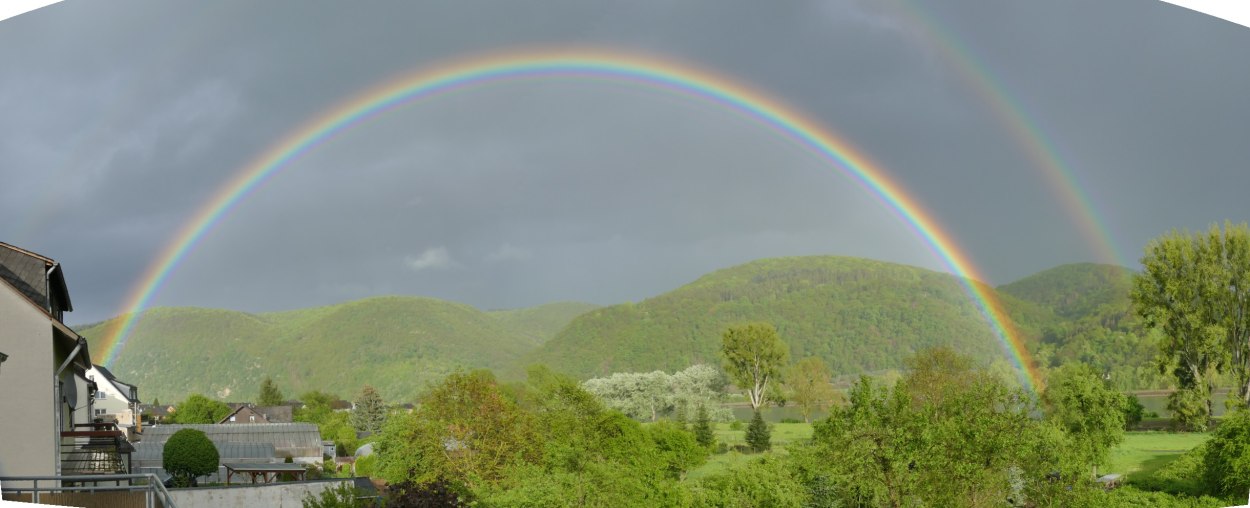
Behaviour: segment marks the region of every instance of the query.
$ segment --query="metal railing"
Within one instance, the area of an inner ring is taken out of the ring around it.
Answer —
[[[114,474],[110,475],[25,476],[0,477],[0,485],[4,486],[0,493],[16,495],[30,494],[32,503],[40,504],[40,493],[63,493],[68,492],[92,494],[99,492],[144,492],[144,508],[176,508],[176,507],[162,481],[154,474]],[[99,485],[100,482],[114,482],[116,485]],[[135,480],[147,480],[146,484],[136,484]],[[121,481],[126,481],[129,485],[121,485]],[[76,485],[64,485],[68,482]],[[42,486],[39,482],[47,482]]]

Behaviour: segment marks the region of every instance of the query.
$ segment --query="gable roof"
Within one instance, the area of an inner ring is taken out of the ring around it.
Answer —
[[[6,281],[38,306],[48,309],[52,307],[51,302],[57,302],[60,309],[66,311],[72,311],[72,305],[64,279],[63,270],[55,260],[47,257],[0,241],[0,279]]]
[[[119,381],[108,369],[101,365],[93,364],[92,367],[103,376],[105,380],[127,399],[128,402],[135,403],[139,402],[137,394],[138,390],[136,386],[131,384]]]

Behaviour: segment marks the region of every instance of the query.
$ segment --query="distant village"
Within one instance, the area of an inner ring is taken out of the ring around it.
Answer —
[[[212,424],[170,424],[178,406],[141,403],[140,388],[117,378],[108,368],[92,363],[87,341],[63,322],[73,307],[63,268],[55,259],[0,241],[0,376],[0,485],[4,500],[84,506],[262,506],[299,505],[300,498],[346,482],[367,492],[373,486],[351,479],[356,455],[372,453],[368,444],[361,450],[337,450],[333,441],[322,440],[317,424],[293,422],[299,400],[265,407],[248,402],[227,403],[231,412]],[[187,427],[202,431],[217,449],[220,458],[217,471],[199,478],[210,485],[275,485],[283,488],[254,491],[236,489],[204,495],[167,488],[170,475],[161,467],[165,444],[174,433]],[[310,479],[308,471],[328,471],[346,478]],[[352,412],[352,402],[338,400],[331,403],[333,411]]]

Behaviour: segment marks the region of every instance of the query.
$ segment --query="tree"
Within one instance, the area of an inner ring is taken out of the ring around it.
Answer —
[[[807,357],[791,366],[786,376],[786,384],[789,389],[789,400],[797,406],[805,421],[810,423],[811,414],[815,411],[827,409],[831,404],[836,394],[831,384],[832,375],[825,363],[818,357]]]
[[[317,497],[310,492],[306,492],[302,501],[302,508],[366,508],[374,505],[373,500],[363,497],[364,492],[345,482],[336,486],[323,489]]]
[[[1130,394],[1124,398],[1124,406],[1123,410],[1124,418],[1125,430],[1131,430],[1139,424],[1145,415],[1145,408],[1136,394]]]
[[[195,477],[210,474],[218,470],[220,456],[212,441],[208,439],[204,432],[192,429],[183,429],[176,432],[166,441],[162,453],[162,467],[173,476],[176,486],[187,487],[195,485]]]
[[[635,419],[655,421],[662,416],[672,416],[676,419],[690,418],[688,412],[699,405],[711,405],[717,399],[723,384],[722,377],[713,367],[697,364],[669,375],[661,371],[645,373],[615,373],[610,376],[586,380],[581,386],[602,400],[608,407],[618,410]],[[718,419],[729,418],[728,410],[716,407],[712,416]]]
[[[1211,394],[1214,388],[1214,374],[1222,372],[1231,373],[1238,384],[1237,393],[1241,406],[1250,403],[1250,231],[1245,224],[1236,225],[1226,222],[1222,231],[1214,224],[1205,234],[1174,231],[1150,242],[1142,259],[1143,271],[1134,277],[1131,295],[1135,308],[1147,327],[1161,330],[1164,336],[1160,345],[1159,364],[1162,371],[1170,369],[1180,388],[1169,400],[1169,408],[1185,422],[1203,428],[1212,414]],[[1193,403],[1196,398],[1205,401],[1205,408]]]
[[[1109,388],[1089,366],[1077,363],[1062,366],[1050,375],[1042,399],[1047,419],[1053,422],[1071,437],[1073,455],[1095,471],[1098,465],[1104,464],[1111,449],[1122,441],[1125,427],[1124,415],[1125,401],[1122,394]]]
[[[758,453],[771,449],[771,431],[758,410],[753,412],[753,417],[747,428],[745,436],[745,440],[751,450]]]
[[[314,390],[300,395],[300,401],[302,406],[294,409],[293,420],[297,422],[312,423],[320,425],[326,422],[334,412],[332,408],[332,403],[339,399],[336,395]]]
[[[696,440],[700,445],[710,449],[715,443],[715,435],[712,428],[708,412],[705,405],[699,405],[696,414],[693,430]]]
[[[384,401],[376,389],[369,385],[365,385],[361,392],[353,402],[354,407],[350,417],[351,424],[357,431],[375,433],[380,431],[386,417],[387,410]]]
[[[724,331],[721,353],[724,361],[724,369],[737,386],[746,391],[753,410],[757,411],[768,402],[770,382],[776,383],[781,374],[781,370],[788,361],[788,350],[771,324],[763,323],[751,323],[746,325],[730,327]]]
[[[262,382],[260,388],[259,397],[257,402],[259,406],[277,406],[285,403],[284,397],[281,391],[280,391],[271,377],[266,376]]]
[[[192,394],[187,399],[176,405],[172,419],[173,423],[182,424],[210,424],[215,423],[230,414],[231,410],[225,403],[210,399],[200,394]]]

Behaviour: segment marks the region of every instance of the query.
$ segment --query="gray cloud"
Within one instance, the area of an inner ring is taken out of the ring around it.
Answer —
[[[1110,2],[708,2],[641,1],[607,5],[562,1],[345,4],[336,2],[66,2],[0,23],[0,233],[0,239],[58,258],[66,265],[79,321],[99,320],[117,311],[144,269],[215,192],[252,159],[336,103],[402,74],[466,56],[531,46],[598,47],[659,55],[713,70],[769,93],[838,133],[871,156],[930,211],[991,281],[998,284],[1051,266],[1098,256],[1024,150],[912,15],[918,13],[945,31],[1047,136],[1130,259],[1152,237],[1174,227],[1198,228],[1222,219],[1247,220],[1242,191],[1250,182],[1244,133],[1250,132],[1250,67],[1242,65],[1250,31],[1162,3]],[[423,294],[495,309],[571,299],[608,303],[646,298],[719,268],[759,257],[816,254],[854,255],[946,269],[911,228],[856,181],[783,137],[723,108],[636,85],[598,80],[543,79],[473,88],[398,108],[321,143],[265,180],[216,223],[172,273],[154,301],[163,305],[200,305],[262,311],[329,303],[376,294]]]

